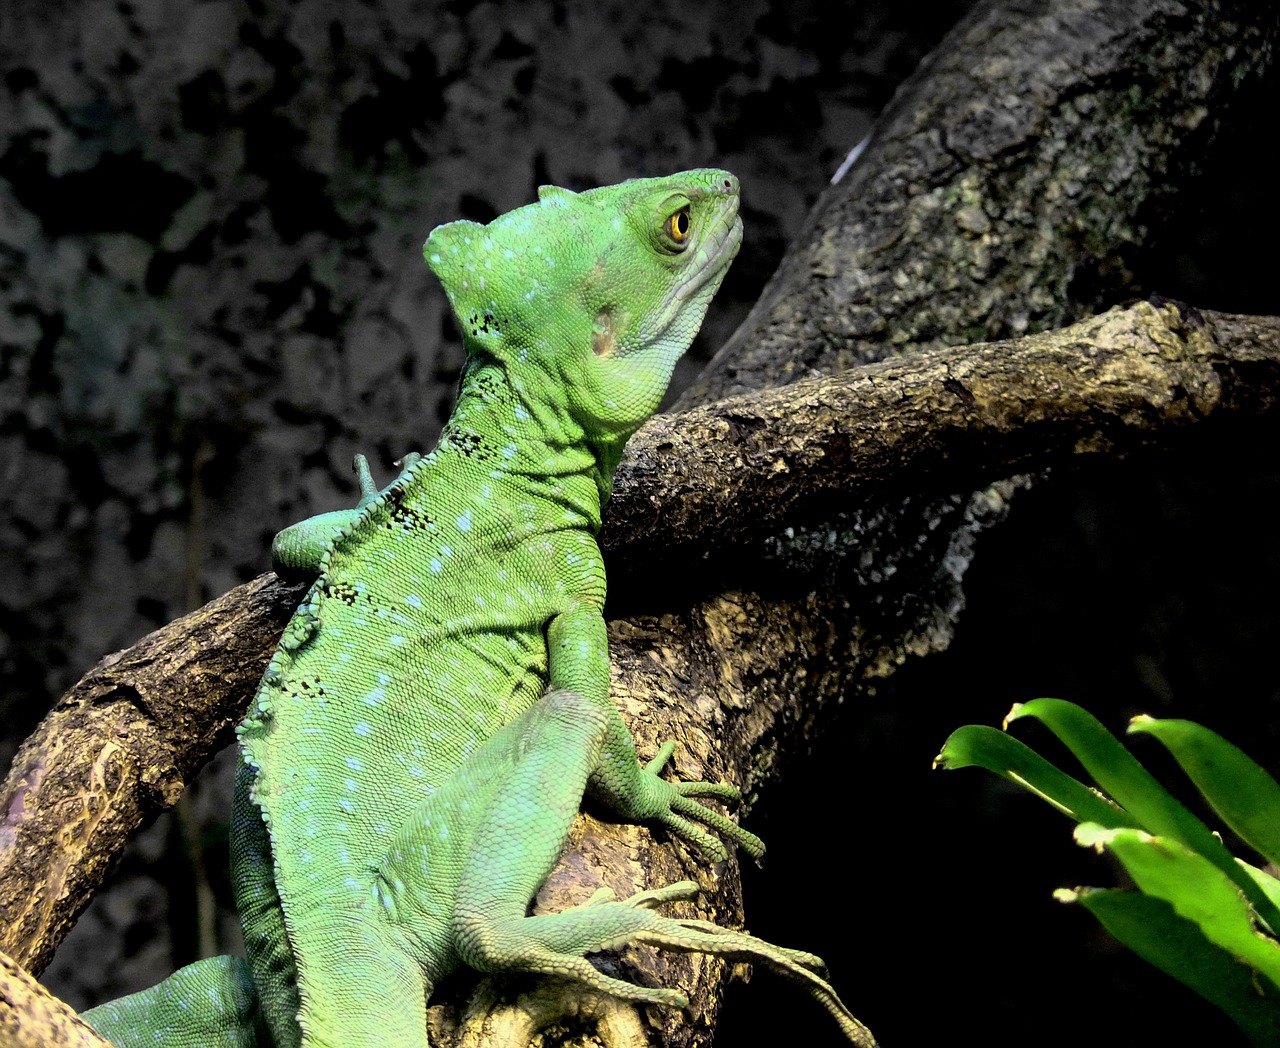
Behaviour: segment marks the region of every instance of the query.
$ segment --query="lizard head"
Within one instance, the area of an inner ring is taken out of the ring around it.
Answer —
[[[544,185],[536,203],[514,210],[485,225],[460,220],[436,228],[425,241],[424,256],[444,287],[460,325],[468,354],[500,361],[521,396],[546,412],[570,414],[591,438],[608,442],[623,440],[657,409],[677,361],[690,344],[742,241],[738,181],[725,170],[699,169],[662,178],[639,179],[579,193]]]

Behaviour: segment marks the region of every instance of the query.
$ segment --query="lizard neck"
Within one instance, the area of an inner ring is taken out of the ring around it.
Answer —
[[[562,503],[567,498],[593,521],[591,531],[598,531],[600,510],[611,494],[613,478],[625,440],[593,438],[564,405],[535,394],[545,384],[546,376],[521,374],[487,356],[470,356],[462,376],[457,404],[440,437],[434,457],[449,459],[458,476],[511,482],[526,493]]]

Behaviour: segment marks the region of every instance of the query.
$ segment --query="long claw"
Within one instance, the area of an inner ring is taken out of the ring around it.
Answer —
[[[766,964],[784,975],[805,985],[811,994],[836,1020],[845,1036],[860,1048],[875,1048],[876,1042],[871,1032],[847,1008],[824,977],[826,965],[814,955],[777,946],[744,933],[729,930],[705,921],[664,919],[661,925],[641,931],[635,938],[670,950],[711,953],[728,958]]]
[[[663,887],[639,892],[624,900],[624,905],[653,909],[660,905],[678,901],[691,901],[697,896],[699,889],[695,881],[685,880],[672,883]]]
[[[734,787],[728,784],[705,782],[679,782],[673,784],[682,795],[687,797],[702,796],[712,796],[727,802],[737,802],[741,796],[740,792]]]
[[[766,848],[762,840],[754,834],[746,830],[719,813],[712,810],[697,802],[682,796],[672,804],[672,810],[701,821],[733,842],[750,856],[758,861],[764,856]]]
[[[740,799],[740,792],[729,784],[706,782],[669,782],[658,778],[675,751],[675,741],[668,741],[661,746],[654,758],[645,765],[645,770],[673,793],[666,802],[667,809],[650,816],[674,833],[696,845],[718,862],[727,859],[727,849],[724,843],[691,821],[703,823],[743,850],[759,863],[766,849],[760,838],[739,826],[724,816],[692,798],[709,797],[731,803]]]
[[[716,862],[725,862],[728,857],[728,851],[724,844],[717,838],[676,813],[674,809],[659,820],[667,829],[693,844],[706,853]],[[697,818],[705,818],[704,813],[711,814],[708,808],[697,814]]]

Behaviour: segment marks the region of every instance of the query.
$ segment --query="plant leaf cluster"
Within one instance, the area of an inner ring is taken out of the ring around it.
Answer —
[[[1030,790],[1078,823],[1074,836],[1080,845],[1110,852],[1132,877],[1133,889],[1080,887],[1056,891],[1056,899],[1082,904],[1122,943],[1224,1010],[1254,1044],[1280,1044],[1280,883],[1272,874],[1234,857],[1215,832],[1179,801],[1091,714],[1070,702],[1045,698],[1014,706],[1004,724],[1029,717],[1039,721],[1063,742],[1098,786],[1097,790],[1074,778],[1004,731],[985,725],[962,726],[948,738],[934,765],[940,768],[983,767]],[[1280,865],[1280,785],[1241,750],[1196,722],[1142,716],[1133,718],[1127,731],[1153,736],[1166,747],[1223,823],[1275,868]]]

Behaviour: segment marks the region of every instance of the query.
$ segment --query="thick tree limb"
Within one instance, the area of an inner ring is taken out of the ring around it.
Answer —
[[[109,1048],[109,1043],[88,1026],[64,1003],[51,995],[11,958],[0,952],[0,1042],[8,1048],[50,1048],[55,1045],[70,1048]]]
[[[1019,472],[1040,471],[1072,454],[1122,451],[1166,438],[1176,429],[1232,414],[1260,415],[1273,409],[1280,394],[1280,319],[1201,312],[1171,304],[1140,303],[1055,331],[1019,339],[929,352],[888,361],[655,419],[634,438],[607,513],[606,547],[618,564],[643,566],[701,559],[710,551],[739,550],[789,527],[818,523],[836,513],[910,494],[929,497],[984,485]]]

